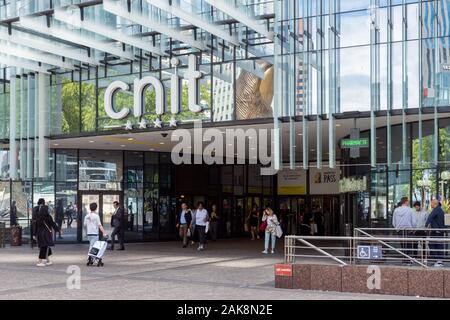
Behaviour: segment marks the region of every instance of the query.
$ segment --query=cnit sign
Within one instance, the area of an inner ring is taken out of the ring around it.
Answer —
[[[153,86],[156,95],[155,104],[155,111],[158,116],[165,114],[166,110],[166,97],[165,88],[161,80],[152,76],[146,76],[139,80],[135,78],[133,93],[134,98],[133,109],[133,115],[140,118],[144,112],[144,95],[149,86]],[[195,55],[192,54],[188,56],[188,68],[183,77],[188,81],[188,106],[190,111],[195,112],[201,112],[202,108],[198,102],[198,91],[199,79],[203,76],[197,67],[197,60]],[[128,84],[122,81],[113,81],[106,89],[105,93],[104,106],[106,114],[113,119],[123,119],[128,116],[131,111],[130,108],[124,108],[116,112],[114,105],[114,96],[119,91],[129,91],[130,89]],[[171,77],[171,114],[177,114],[181,112],[181,79],[178,73],[179,60],[173,57],[170,62],[176,71]]]

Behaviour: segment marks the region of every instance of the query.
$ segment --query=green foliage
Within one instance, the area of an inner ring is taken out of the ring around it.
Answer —
[[[94,84],[82,81],[80,93],[80,86],[78,82],[70,82],[66,81],[62,86],[62,122],[62,133],[76,133],[81,131],[88,132],[95,132],[96,112],[96,89]],[[105,89],[99,89],[98,102],[99,130],[106,130],[110,127],[123,125],[126,120],[115,120],[108,118],[104,109],[104,95]],[[187,83],[183,83],[182,90],[182,112],[175,118],[180,121],[186,121],[206,118],[204,113],[197,114],[188,110],[188,92]],[[156,119],[155,108],[155,91],[150,89],[145,92],[145,113],[149,113],[144,117],[151,122]],[[126,107],[133,108],[133,97],[132,93],[119,92],[115,94],[115,105],[116,111]],[[200,100],[205,100],[209,106],[211,97],[210,90],[210,83],[200,85]],[[166,91],[166,103],[169,108],[170,105],[170,89]],[[163,116],[162,120],[168,122],[171,117],[169,112]],[[82,127],[80,129],[80,98],[81,100],[81,123]],[[138,119],[130,119],[135,123]]]

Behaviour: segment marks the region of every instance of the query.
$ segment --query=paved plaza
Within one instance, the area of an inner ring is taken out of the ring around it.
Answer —
[[[178,242],[134,244],[128,244],[125,251],[107,251],[103,268],[85,266],[85,256],[88,246],[84,244],[60,244],[55,247],[54,265],[43,268],[35,267],[37,249],[32,250],[27,244],[21,247],[0,249],[0,299],[133,299],[188,299],[226,299],[342,299],[417,299],[413,297],[400,297],[294,290],[274,289],[274,264],[284,261],[282,252],[266,256],[261,254],[262,240],[253,242],[247,239],[236,240],[223,240],[208,244],[206,252],[198,252],[192,247],[183,250]],[[68,290],[66,283],[69,276],[67,272],[68,266],[79,265],[81,272],[81,288]]]

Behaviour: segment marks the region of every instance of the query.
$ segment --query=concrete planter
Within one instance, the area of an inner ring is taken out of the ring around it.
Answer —
[[[284,264],[275,266],[275,287],[285,289],[296,289],[341,292],[373,294],[383,294],[405,296],[418,296],[423,297],[446,298],[450,298],[450,269],[441,269],[379,265],[374,269],[369,270],[367,266],[348,266],[313,264]],[[379,277],[378,282],[374,281]]]

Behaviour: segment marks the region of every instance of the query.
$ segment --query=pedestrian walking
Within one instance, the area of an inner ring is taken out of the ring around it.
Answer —
[[[104,237],[107,237],[107,233],[103,227],[99,216],[97,212],[97,207],[98,207],[97,203],[92,203],[89,205],[90,211],[85,217],[83,225],[86,230],[86,234],[89,242],[89,253],[93,245],[94,247],[95,242],[99,240],[99,231],[101,231]],[[91,263],[93,259],[90,255],[88,258],[88,263]]]
[[[218,212],[217,206],[213,204],[211,212],[210,229],[210,234],[212,242],[217,240],[219,223],[220,218]]]
[[[55,211],[55,221],[58,226],[59,230],[63,230],[62,229],[64,218],[64,209],[62,201],[62,199],[58,199],[56,204]],[[63,239],[61,235],[61,231],[59,231],[58,234],[58,239]]]
[[[121,204],[117,201],[113,201],[113,206],[115,210],[111,218],[111,226],[113,229],[111,233],[111,245],[108,250],[114,250],[115,241],[115,237],[117,236],[119,244],[119,249],[117,250],[125,250],[124,245],[124,230],[125,222],[124,220],[125,216],[124,209],[119,205]]]
[[[269,242],[271,242],[271,254],[275,254],[276,236],[276,229],[280,224],[278,219],[271,208],[267,207],[264,211],[262,219],[263,223],[265,222],[266,223],[265,232],[265,245],[264,249],[263,254],[268,254],[270,245]]]
[[[194,231],[197,235],[199,240],[199,246],[197,250],[200,251],[204,250],[204,247],[206,243],[206,226],[208,221],[210,220],[208,212],[204,207],[204,206],[203,202],[198,202],[197,207],[197,209],[195,210],[193,219]]]
[[[67,218],[67,228],[71,228],[71,225],[73,221],[73,214],[75,211],[74,207],[72,202],[71,201],[67,207],[66,206],[65,214]]]
[[[250,232],[252,237],[251,240],[260,239],[259,234],[258,226],[259,220],[259,210],[257,205],[253,204],[252,208],[247,218],[247,220],[250,226]]]
[[[52,253],[51,247],[54,246],[53,237],[53,232],[60,231],[57,224],[54,221],[52,217],[49,213],[49,208],[45,204],[44,200],[40,199],[38,203],[38,209],[35,213],[35,232],[37,243],[39,250],[39,260],[37,264],[38,267],[43,267],[51,265],[50,257]]]
[[[426,223],[426,227],[432,228],[431,229],[430,237],[435,238],[442,238],[444,234],[443,231],[437,229],[445,229],[445,214],[438,200],[434,198],[431,202],[432,211],[428,217]],[[444,245],[443,243],[433,241],[429,243],[431,257],[436,260],[434,267],[444,267],[443,259],[445,258]]]
[[[192,222],[192,213],[187,204],[182,202],[181,206],[181,210],[178,216],[177,217],[177,222],[176,226],[179,230],[179,235],[182,240],[183,244],[183,248],[186,248],[188,244],[188,233],[190,233]]]

